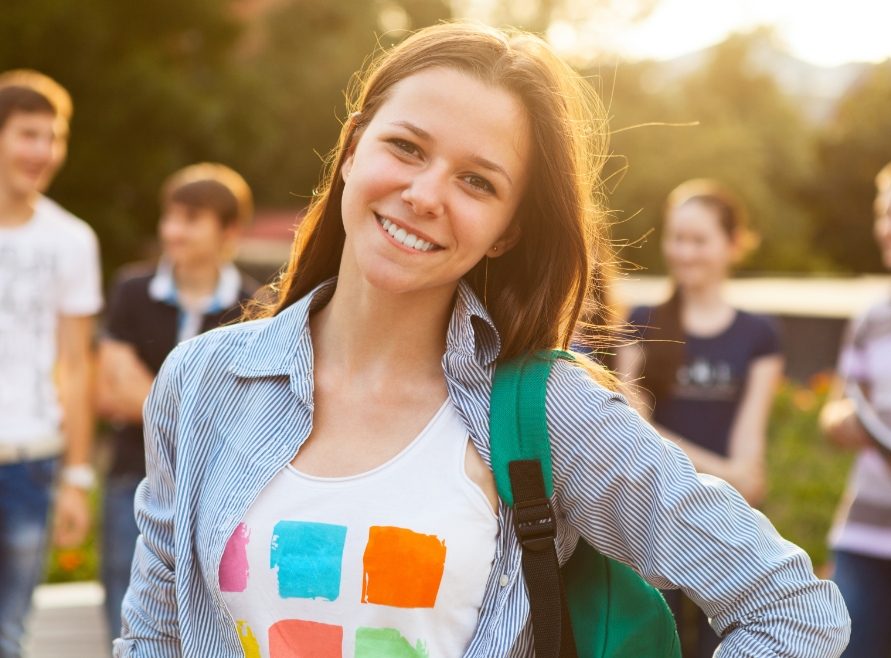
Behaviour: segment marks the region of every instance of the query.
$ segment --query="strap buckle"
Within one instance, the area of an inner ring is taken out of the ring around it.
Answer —
[[[522,502],[514,502],[514,529],[519,542],[523,548],[535,551],[542,551],[554,546],[556,534],[556,525],[550,500],[545,497]]]

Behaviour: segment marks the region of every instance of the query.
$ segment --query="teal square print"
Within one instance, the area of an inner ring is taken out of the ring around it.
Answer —
[[[339,595],[343,553],[347,528],[343,526],[319,523],[281,520],[275,525],[270,550],[270,568],[277,568],[279,595],[283,598],[301,598],[334,601]]]

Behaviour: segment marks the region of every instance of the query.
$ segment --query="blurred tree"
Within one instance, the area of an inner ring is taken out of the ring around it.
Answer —
[[[827,253],[840,268],[853,272],[879,272],[884,270],[872,233],[873,217],[872,206],[875,194],[874,178],[880,169],[891,160],[891,59],[872,68],[870,74],[843,99],[831,121],[820,131],[818,151],[818,171],[807,191],[807,197],[814,220],[815,244]]]
[[[313,150],[323,153],[332,146],[340,125],[336,115],[344,106],[342,92],[351,76],[375,46],[382,10],[389,9],[390,22],[402,11],[406,26],[419,27],[449,15],[441,0],[407,0],[403,5],[367,0],[170,0],[136,3],[102,0],[4,0],[0,18],[0,71],[24,66],[47,73],[69,89],[75,104],[69,160],[49,193],[94,226],[100,237],[107,272],[138,256],[147,239],[153,236],[158,214],[157,194],[162,180],[175,169],[200,160],[218,160],[241,171],[255,190],[258,204],[303,204],[289,193],[308,196],[318,180],[319,159]],[[386,44],[406,33],[391,33]]]
[[[737,190],[749,208],[753,226],[764,238],[760,248],[744,265],[745,269],[804,270],[826,267],[826,261],[812,252],[809,219],[799,199],[801,189],[811,175],[813,147],[809,129],[797,109],[769,75],[759,72],[748,63],[751,51],[767,34],[760,32],[734,36],[713,49],[703,66],[689,75],[665,85],[665,73],[653,62],[621,66],[614,72],[600,73],[613,118],[613,149],[616,154],[608,167],[611,206],[615,211],[614,237],[621,242],[633,242],[652,229],[656,229],[637,250],[625,249],[622,256],[653,271],[664,271],[658,246],[664,200],[674,187],[688,178],[705,177],[718,178]],[[699,123],[693,126],[634,126],[651,122],[675,124]]]
[[[322,159],[335,144],[342,123],[345,119],[345,92],[351,75],[358,70],[376,48],[391,46],[407,34],[406,29],[419,28],[449,17],[449,7],[440,0],[411,0],[403,3],[348,0],[291,0],[278,3],[249,17],[249,30],[240,58],[241,65],[254,76],[256,85],[268,91],[263,100],[268,117],[263,138],[252,146],[246,169],[251,172],[258,196],[267,203],[289,205],[304,204],[318,182]]]
[[[153,233],[158,211],[157,193],[162,179],[176,168],[197,160],[213,159],[236,165],[235,153],[246,143],[250,125],[237,117],[243,106],[233,96],[243,87],[228,55],[242,32],[220,0],[193,1],[159,0],[148,3],[124,3],[108,0],[5,0],[0,17],[0,70],[21,67],[35,68],[57,79],[72,92],[75,108],[68,162],[50,193],[92,224],[100,235],[107,265],[117,265],[134,257],[146,236]]]

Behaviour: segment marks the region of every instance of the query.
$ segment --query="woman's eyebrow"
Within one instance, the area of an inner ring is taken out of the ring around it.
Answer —
[[[430,133],[410,122],[405,120],[390,122],[390,125],[393,125],[405,128],[420,138],[432,142],[436,141]]]
[[[499,173],[505,177],[510,185],[513,186],[513,182],[507,171],[502,166],[483,157],[475,154],[475,155],[470,156],[469,160],[475,164],[491,171]]]

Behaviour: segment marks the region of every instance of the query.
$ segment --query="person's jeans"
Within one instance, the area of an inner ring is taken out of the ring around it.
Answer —
[[[134,504],[135,492],[141,478],[135,475],[109,476],[105,485],[103,520],[103,546],[102,577],[105,590],[105,605],[110,635],[113,639],[121,637],[121,606],[129,583],[132,561],[139,532],[134,515]]]
[[[721,639],[710,625],[707,616],[690,600],[679,590],[660,590],[675,618],[681,643],[684,650],[682,658],[712,658],[720,643]]]
[[[843,551],[836,551],[834,581],[838,586],[846,604],[852,621],[851,639],[841,658],[891,658],[891,559],[876,558]]]
[[[28,612],[33,590],[42,576],[45,557],[47,520],[59,458],[50,458],[0,465],[0,658],[18,658],[21,654],[21,642],[24,635],[24,621]]]

